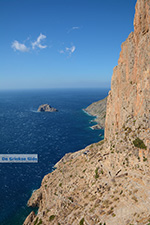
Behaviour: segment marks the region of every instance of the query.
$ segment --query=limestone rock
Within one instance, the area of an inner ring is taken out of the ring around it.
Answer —
[[[33,210],[28,216],[24,222],[24,224],[22,225],[32,225],[34,223],[32,223],[34,219],[36,216]]]
[[[40,203],[40,201],[42,198],[42,193],[40,189],[35,190],[32,194],[32,195],[27,204],[29,207],[38,207]]]
[[[42,182],[40,189],[34,192],[30,200],[30,205],[34,205],[37,200],[40,192],[42,194],[39,203],[38,213],[31,224],[34,225],[37,220],[42,222],[45,225],[55,225],[59,224],[64,225],[78,225],[84,218],[85,224],[96,225],[107,223],[105,225],[127,225],[131,224],[146,225],[150,219],[150,191],[150,166],[149,153],[145,150],[140,150],[132,146],[120,139],[116,140],[113,140],[111,146],[105,141],[93,144],[78,152],[67,154],[55,165],[56,169],[51,173],[45,176]]]
[[[120,133],[123,127],[128,126],[132,128],[137,127],[134,130],[134,134],[140,137],[144,137],[144,141],[145,143],[150,141],[150,124],[149,120],[150,116],[150,33],[149,29],[150,25],[150,0],[138,0],[136,4],[136,9],[134,23],[134,32],[131,33],[121,47],[122,48],[119,59],[118,64],[114,69],[111,84],[111,90],[109,93],[107,104],[107,109],[105,127],[105,138],[109,140],[113,139],[116,133]]]
[[[48,104],[42,104],[44,105],[40,105],[38,109],[38,112],[54,112],[58,111],[58,110],[52,107]]]
[[[98,124],[91,126],[91,129],[96,130],[103,129],[103,127],[102,127]]]

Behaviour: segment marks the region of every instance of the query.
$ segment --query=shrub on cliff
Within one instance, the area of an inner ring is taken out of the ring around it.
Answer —
[[[55,219],[55,215],[51,215],[49,218],[49,221],[53,221]]]
[[[145,149],[146,151],[147,147],[146,146],[142,140],[138,138],[136,138],[133,142],[134,146],[138,148]]]
[[[82,225],[84,225],[84,218],[81,219],[79,224]]]
[[[34,223],[34,225],[36,225],[38,221],[38,217],[37,217]]]
[[[98,169],[100,168],[96,168],[95,173],[95,179],[99,178]]]

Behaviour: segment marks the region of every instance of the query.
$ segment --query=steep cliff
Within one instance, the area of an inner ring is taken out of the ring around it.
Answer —
[[[133,135],[138,136],[144,140],[145,144],[148,144],[150,140],[149,131],[150,125],[149,121],[150,115],[150,30],[149,32],[150,24],[150,0],[138,0],[136,4],[136,9],[134,23],[134,32],[131,33],[121,47],[122,48],[119,59],[118,64],[114,69],[111,84],[111,90],[109,93],[107,107],[106,119],[105,128],[105,138],[109,140],[113,139],[115,135],[122,132],[123,127],[127,127],[131,128],[132,132],[130,139]]]

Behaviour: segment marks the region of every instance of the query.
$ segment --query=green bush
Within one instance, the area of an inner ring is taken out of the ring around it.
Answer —
[[[36,225],[38,225],[42,224],[42,220],[40,219],[39,223]]]
[[[49,221],[53,221],[55,219],[55,215],[51,215],[49,218]]]
[[[104,172],[101,168],[101,172],[100,170],[101,174],[104,174]]]
[[[123,191],[122,189],[120,192],[120,196],[123,192]]]
[[[60,182],[59,187],[62,187],[62,183],[61,184]]]
[[[84,218],[81,219],[79,224],[82,225],[84,225]]]
[[[99,178],[98,169],[100,168],[96,168],[95,173],[95,179]]]
[[[147,161],[147,158],[143,157],[143,160],[144,162]]]
[[[37,217],[34,223],[34,225],[36,225],[38,221],[38,217]]]
[[[147,148],[142,140],[138,138],[136,138],[133,142],[134,146],[138,148],[145,149],[146,151]]]

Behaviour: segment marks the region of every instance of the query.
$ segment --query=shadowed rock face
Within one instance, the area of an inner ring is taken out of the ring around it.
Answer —
[[[38,112],[54,112],[58,111],[58,110],[52,107],[48,104],[42,104],[44,105],[40,105],[38,109]]]
[[[138,0],[136,4],[136,9],[134,23],[134,32],[131,33],[121,47],[122,48],[118,62],[118,66],[115,67],[114,70],[111,83],[111,90],[109,93],[107,104],[107,109],[105,127],[105,138],[109,140],[113,139],[115,134],[120,132],[123,126],[127,126],[131,128],[137,136],[144,139],[145,143],[149,142],[150,138],[149,134],[150,128],[149,120],[150,116],[150,33],[149,29],[150,25],[150,0]],[[138,129],[139,126],[142,129]]]

